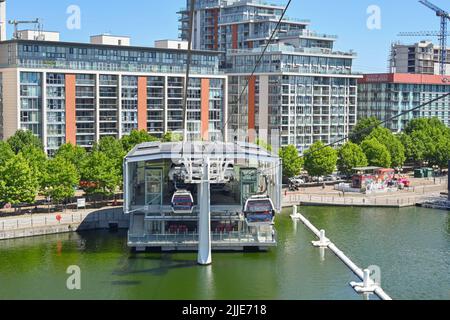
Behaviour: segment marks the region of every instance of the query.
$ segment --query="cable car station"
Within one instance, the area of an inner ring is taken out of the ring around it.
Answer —
[[[128,154],[124,161],[124,210],[130,217],[130,226],[127,245],[137,251],[157,250],[164,251],[199,251],[198,264],[211,264],[211,251],[234,251],[257,250],[265,251],[277,244],[274,223],[274,216],[281,211],[282,166],[279,157],[253,144],[240,143],[187,142],[171,143],[154,142],[139,145]]]

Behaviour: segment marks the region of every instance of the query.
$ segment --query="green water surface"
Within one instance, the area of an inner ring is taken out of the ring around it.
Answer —
[[[279,246],[266,253],[213,253],[213,266],[203,267],[196,265],[196,253],[157,253],[131,254],[126,245],[126,232],[112,233],[105,231],[56,235],[0,242],[0,299],[246,299],[362,299],[347,284],[357,279],[340,260],[327,250],[322,258],[320,251],[309,244],[315,237],[300,223],[294,223],[289,216],[290,210],[286,212],[277,218]],[[383,289],[395,299],[450,299],[450,240],[449,217],[447,212],[414,208],[397,210],[336,208],[300,208],[302,212],[318,227],[326,229],[330,238],[361,267],[376,265],[381,267]],[[80,266],[82,290],[72,292],[66,288],[67,268],[72,265]]]

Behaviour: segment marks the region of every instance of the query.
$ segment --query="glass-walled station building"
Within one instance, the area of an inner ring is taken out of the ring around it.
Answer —
[[[144,130],[158,137],[169,131],[177,132],[183,130],[183,97],[187,56],[184,43],[180,41],[159,42],[156,48],[128,46],[126,38],[109,36],[108,41],[101,42],[102,37],[93,37],[92,43],[66,43],[57,41],[13,40],[0,43],[1,114],[0,139],[7,139],[19,129],[30,130],[41,139],[50,155],[63,144],[70,143],[89,148],[102,137],[110,136],[120,138],[135,129]],[[187,127],[190,139],[201,140],[221,140],[225,115],[227,79],[219,70],[219,58],[216,52],[196,51],[192,55],[191,75],[188,93]]]
[[[124,212],[130,215],[129,246],[138,250],[155,249],[169,251],[197,250],[199,243],[199,223],[202,208],[208,210],[203,214],[210,214],[209,226],[213,250],[243,250],[250,248],[265,250],[276,245],[276,236],[273,223],[274,216],[281,211],[281,163],[278,157],[254,145],[240,143],[236,144],[210,143],[161,143],[157,142],[139,145],[126,156],[124,167]],[[201,175],[204,163],[208,163],[207,178]],[[208,180],[207,193],[201,191],[201,184]],[[178,206],[180,201],[185,204]]]

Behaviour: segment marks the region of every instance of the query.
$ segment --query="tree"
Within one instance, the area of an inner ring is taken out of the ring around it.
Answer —
[[[391,156],[391,165],[395,167],[402,167],[406,160],[405,149],[399,138],[394,135],[389,129],[382,127],[376,127],[371,133],[368,137],[369,139],[374,138],[379,142],[386,146]]]
[[[169,131],[171,132],[167,132],[163,137],[161,141],[165,143],[170,142],[179,142],[183,141],[183,134],[173,132]]]
[[[272,146],[263,140],[258,138],[256,141],[256,145],[257,145],[266,150],[270,152],[274,151],[273,150]]]
[[[33,173],[36,177],[40,186],[42,186],[42,180],[45,173],[46,168],[47,156],[43,150],[38,148],[33,145],[25,145],[20,153],[27,161],[29,166]]]
[[[357,125],[354,128],[350,134],[350,141],[354,143],[359,145],[371,134],[373,130],[379,126],[381,122],[376,118],[374,117],[370,117],[368,118],[364,118],[358,121]]]
[[[17,154],[23,150],[26,146],[30,146],[34,147],[38,149],[44,150],[43,145],[39,138],[37,137],[30,131],[18,130],[14,135],[10,137],[7,141],[11,148],[13,152]]]
[[[105,153],[98,151],[89,152],[83,167],[81,177],[82,183],[81,188],[89,195],[101,195],[106,196],[113,195],[121,184],[122,182],[121,176],[114,160],[109,158]]]
[[[351,169],[358,167],[364,167],[368,165],[368,161],[366,156],[360,146],[351,142],[347,142],[344,146],[339,149],[338,154],[338,159],[337,166],[339,171],[344,174],[348,176],[352,174],[353,170]]]
[[[61,157],[55,157],[47,162],[47,166],[45,174],[43,178],[43,191],[44,195],[51,198],[54,203],[60,203],[65,200],[74,196],[75,194],[75,188],[79,183],[79,178],[80,178],[75,166],[67,160]]]
[[[380,143],[377,139],[373,138],[371,139],[367,139],[362,142],[361,147],[367,158],[369,165],[378,167],[389,168],[391,165],[391,157],[389,152],[385,145]]]
[[[134,147],[142,143],[149,142],[154,142],[159,141],[158,139],[150,135],[147,131],[143,130],[139,131],[138,130],[134,130],[129,134],[131,135],[127,135],[122,138],[122,144],[124,149],[127,153],[131,151]]]
[[[336,168],[338,158],[337,151],[331,147],[326,147],[323,142],[319,141],[312,145],[310,149],[305,153],[305,168],[308,172],[310,176],[323,176],[332,174]]]
[[[22,203],[34,203],[38,192],[38,182],[36,177],[29,165],[27,160],[20,154],[14,156],[5,163],[3,167],[0,167],[0,202],[8,203],[15,205]]]
[[[123,168],[123,161],[126,153],[120,140],[118,140],[112,137],[104,137],[98,143],[93,146],[93,151],[98,151],[104,153],[109,159],[113,160],[118,171],[122,174]]]
[[[405,153],[406,161],[410,161],[416,164],[421,165],[425,158],[425,152],[426,154],[425,146],[422,142],[423,140],[422,138],[418,139],[418,133],[416,133],[409,135],[404,132],[399,135],[399,139],[404,147]]]
[[[303,164],[303,159],[299,155],[297,148],[293,144],[283,148],[279,151],[279,155],[282,161],[283,165],[283,175],[286,177],[293,177],[297,176],[301,173]]]
[[[9,144],[3,141],[0,141],[0,167],[2,166],[10,159],[14,156],[14,154]]]
[[[81,147],[77,146],[75,146],[69,143],[70,144],[65,144],[60,147],[56,153],[55,156],[56,157],[62,158],[71,163],[74,165],[78,173],[80,174],[82,169],[84,165],[83,165],[87,155],[87,153],[85,149]]]
[[[419,118],[413,120],[408,123],[405,129],[405,134],[408,138],[404,137],[402,141],[404,145],[413,147],[414,148],[407,153],[414,161],[422,163],[426,161],[431,165],[438,165],[442,167],[447,166],[445,158],[450,144],[450,130],[439,118]]]

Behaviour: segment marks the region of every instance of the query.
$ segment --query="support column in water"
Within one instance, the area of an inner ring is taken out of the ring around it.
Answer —
[[[199,217],[199,239],[198,260],[198,264],[203,265],[210,265],[212,261],[211,228],[210,203],[210,193],[209,170],[209,163],[205,158],[203,166],[203,174],[202,181],[199,185],[198,195]]]

